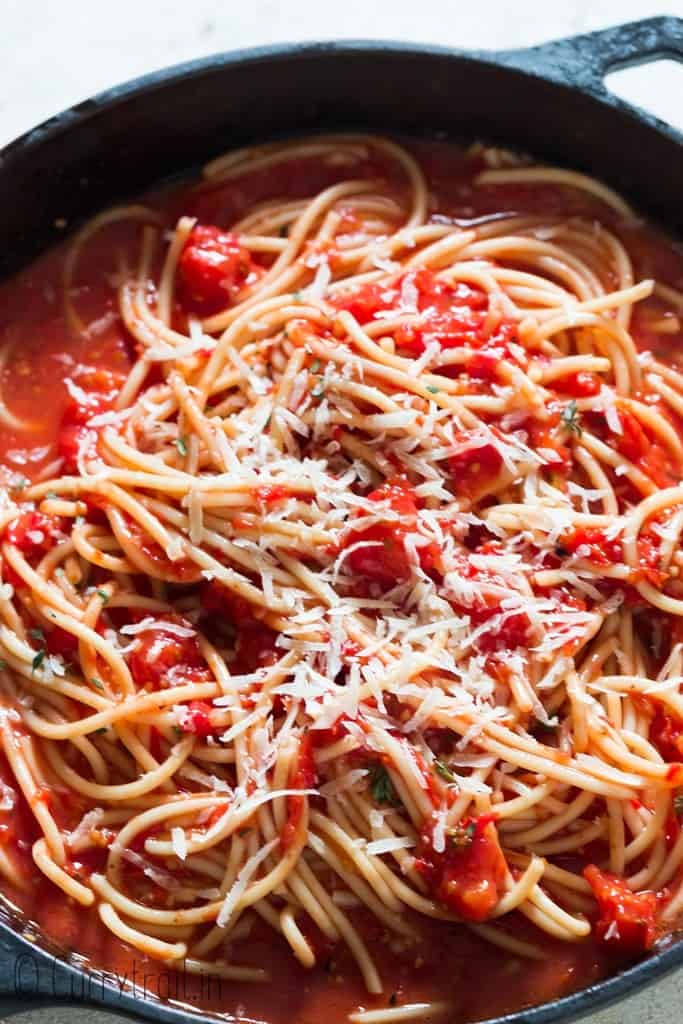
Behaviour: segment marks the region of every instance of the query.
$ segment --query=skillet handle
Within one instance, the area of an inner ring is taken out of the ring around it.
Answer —
[[[604,85],[604,77],[610,70],[646,63],[661,57],[669,57],[683,61],[683,19],[663,16],[628,23],[589,33],[554,41],[523,50],[506,51],[497,56],[503,63],[585,91],[602,100],[608,99],[613,103],[619,103]]]

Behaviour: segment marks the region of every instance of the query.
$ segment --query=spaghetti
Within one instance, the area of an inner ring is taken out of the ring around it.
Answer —
[[[477,146],[460,156],[450,194],[470,215],[439,206],[439,174],[425,152],[373,137],[346,135],[255,147],[218,158],[190,188],[104,213],[82,228],[51,266],[61,274],[58,318],[74,338],[58,438],[48,439],[34,402],[26,414],[11,392],[21,348],[6,339],[2,423],[31,453],[32,479],[5,476],[0,623],[4,818],[9,822],[20,801],[31,809],[33,869],[143,956],[242,986],[240,998],[270,977],[268,958],[248,956],[250,936],[261,936],[314,976],[333,954],[349,960],[367,995],[339,997],[339,1017],[364,1024],[467,1017],[460,992],[385,979],[386,954],[418,964],[426,939],[456,932],[474,947],[492,946],[499,963],[541,964],[548,948],[602,946],[603,965],[639,955],[676,927],[683,902],[683,847],[677,791],[683,784],[683,649],[680,533],[683,529],[683,375],[664,353],[683,308],[675,277],[642,275],[636,216],[608,187],[577,173],[536,166],[504,151]],[[14,834],[0,849],[0,871],[14,893],[31,876]]]

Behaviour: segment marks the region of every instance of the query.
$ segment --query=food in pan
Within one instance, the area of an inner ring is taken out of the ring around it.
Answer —
[[[571,992],[645,953],[677,926],[683,904],[683,750],[682,427],[683,255],[606,186],[582,174],[542,166],[502,149],[346,135],[256,146],[215,159],[199,178],[99,214],[2,289],[0,670],[2,763],[0,872],[3,892],[52,939],[123,977],[140,962],[149,978],[183,973],[186,1002],[267,1022],[474,1020]]]

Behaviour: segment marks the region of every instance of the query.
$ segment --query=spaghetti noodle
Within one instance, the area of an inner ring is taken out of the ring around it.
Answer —
[[[270,976],[267,959],[239,958],[254,929],[314,974],[334,950],[346,949],[368,994],[343,1006],[342,1019],[377,1024],[416,1019],[463,1019],[458,992],[387,989],[376,946],[416,959],[427,927],[493,946],[500,961],[542,962],[551,943],[585,946],[592,934],[615,959],[640,955],[677,924],[683,899],[683,847],[677,792],[683,784],[683,649],[680,533],[683,529],[683,374],[663,355],[665,340],[679,334],[683,292],[639,273],[635,216],[621,198],[585,175],[531,165],[504,151],[474,146],[461,161],[455,191],[470,217],[440,208],[430,160],[389,140],[348,135],[253,147],[216,159],[189,190],[101,214],[78,232],[60,258],[62,321],[86,353],[116,333],[118,369],[81,356],[67,360],[67,398],[55,447],[40,434],[39,408],[22,415],[7,383],[20,355],[6,343],[2,421],[34,454],[32,479],[8,479],[2,506],[1,737],[6,763],[2,815],[25,800],[33,815],[32,860],[51,884],[146,958],[255,987]],[[27,867],[10,841],[0,848],[0,871],[17,891],[26,885]]]

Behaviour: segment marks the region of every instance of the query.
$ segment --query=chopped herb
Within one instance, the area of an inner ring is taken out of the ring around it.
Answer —
[[[321,380],[312,388],[311,393],[312,397],[317,399],[321,399],[325,394],[325,389],[322,380]]]
[[[457,778],[445,763],[438,759],[435,759],[434,766],[437,773],[441,778],[450,783],[454,783],[457,782]]]
[[[33,639],[41,641],[44,641],[45,637],[44,631],[40,628],[32,628],[28,630],[28,635]]]
[[[674,798],[673,804],[674,810],[675,815],[680,818],[683,817],[683,793],[677,793]]]
[[[105,604],[109,601],[110,597],[109,593],[102,589],[96,589],[96,593],[101,599],[104,604]]]
[[[107,733],[108,729],[107,727],[103,727],[95,730],[94,733],[96,735]]]
[[[47,499],[58,499],[58,496],[56,492],[52,491],[48,491],[46,495]]]
[[[172,729],[173,729],[174,734],[178,737],[182,736],[184,733],[184,731],[181,727],[177,725],[173,725]]]
[[[561,421],[565,428],[570,432],[575,434],[580,437],[582,434],[581,417],[577,407],[577,401],[574,399],[564,408],[561,414]]]
[[[476,825],[473,821],[466,824],[461,823],[453,828],[445,830],[451,844],[455,847],[461,849],[467,848],[472,844],[476,831]]]
[[[82,515],[78,515],[75,519],[75,525],[79,527],[84,525],[85,523],[85,519]]]
[[[440,388],[439,388],[435,386],[427,386],[427,390],[431,393],[433,394],[437,394],[440,392]]]
[[[0,659],[0,670],[3,670],[7,668],[7,663],[4,659]]]
[[[397,805],[399,800],[390,777],[384,766],[380,764],[375,764],[371,770],[370,785],[372,795],[375,802],[379,804],[390,804]]]
[[[32,661],[32,674],[39,669],[43,663],[46,656],[46,650],[41,650],[37,652]]]
[[[316,358],[311,365],[310,370],[311,373],[316,374],[320,371],[321,364],[320,360]]]
[[[102,690],[104,689],[104,685],[101,681],[94,677],[92,677],[91,680],[92,685],[96,687],[97,689]]]
[[[182,456],[186,456],[188,451],[185,437],[179,437],[175,442],[177,450]]]
[[[292,293],[292,298],[293,296],[294,301],[299,302],[303,301],[304,298],[303,293],[301,290],[299,290]]]

